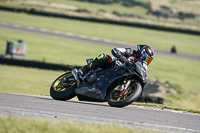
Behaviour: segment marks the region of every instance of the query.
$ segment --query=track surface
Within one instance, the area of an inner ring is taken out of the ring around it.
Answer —
[[[76,100],[64,101],[58,101],[54,100],[49,97],[45,97],[25,95],[4,93],[0,93],[0,114],[9,115],[13,115],[29,117],[51,118],[54,119],[67,119],[79,121],[90,122],[101,122],[108,123],[121,124],[131,126],[135,128],[144,129],[164,131],[168,131],[183,132],[183,131],[190,132],[200,132],[200,114],[194,114],[183,112],[173,111],[169,110],[153,109],[143,107],[139,107],[131,105],[123,108],[117,108],[108,106],[108,104],[104,103],[81,102]]]
[[[82,35],[71,33],[59,31],[51,30],[43,28],[32,27],[30,26],[26,26],[15,24],[0,22],[0,27],[9,28],[9,29],[18,30],[35,33],[40,34],[44,34],[46,35],[59,37],[64,38],[77,40],[81,41],[85,41],[90,43],[94,43],[102,45],[106,45],[116,47],[129,47],[136,48],[136,44],[134,44],[122,42],[106,39],[95,37],[93,37]],[[196,55],[181,53],[180,52],[176,54],[171,54],[170,51],[163,50],[159,49],[154,49],[156,54],[161,54],[176,57],[193,60],[200,61],[200,56]]]

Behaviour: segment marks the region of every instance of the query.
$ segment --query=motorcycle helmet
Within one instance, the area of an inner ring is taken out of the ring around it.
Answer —
[[[146,61],[147,63],[148,66],[152,61],[153,60],[155,55],[154,51],[150,46],[143,44],[139,45],[137,45],[138,51],[140,58],[140,60]]]

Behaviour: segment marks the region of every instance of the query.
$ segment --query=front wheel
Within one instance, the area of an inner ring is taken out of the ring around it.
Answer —
[[[75,95],[75,89],[77,86],[77,84],[75,80],[71,80],[74,78],[71,72],[68,72],[58,77],[52,84],[50,88],[50,94],[53,99],[58,100],[68,100],[74,97],[75,97],[76,93]]]
[[[123,92],[121,92],[115,89],[119,87],[119,85],[118,85],[112,89],[108,95],[107,96],[107,101],[110,106],[119,107],[123,107],[128,105],[137,100],[140,96],[142,92],[142,88],[140,84],[141,83],[136,82],[132,82]]]

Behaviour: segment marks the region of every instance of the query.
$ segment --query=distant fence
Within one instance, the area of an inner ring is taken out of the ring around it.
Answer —
[[[87,18],[79,16],[73,16],[60,14],[54,13],[45,12],[41,11],[38,11],[34,9],[27,10],[27,9],[20,8],[8,7],[4,6],[0,6],[0,10],[10,11],[15,12],[22,12],[30,14],[43,16],[58,17],[71,19],[75,19],[85,21],[89,21],[103,23],[113,24],[120,25],[136,27],[140,27],[149,29],[160,30],[175,32],[185,33],[190,34],[200,35],[200,31],[196,31],[187,29],[183,29],[168,27],[161,26],[155,25],[146,24],[134,22],[121,22],[113,20],[106,19],[92,18]]]
[[[47,63],[38,61],[28,60],[13,59],[5,58],[0,58],[0,64],[9,65],[18,66],[29,67],[42,69],[53,70],[69,71],[72,70],[74,68],[78,68],[79,70],[80,66],[73,66],[61,64]]]

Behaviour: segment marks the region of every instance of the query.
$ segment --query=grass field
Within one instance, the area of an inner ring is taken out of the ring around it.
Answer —
[[[98,124],[92,123],[94,124],[88,124],[80,123],[72,121],[66,121],[62,120],[62,121],[46,119],[34,119],[17,117],[5,116],[1,116],[0,114],[0,123],[1,121],[0,128],[0,132],[3,133],[13,133],[17,132],[24,133],[53,133],[57,132],[62,133],[121,133],[123,130],[123,133],[155,133],[155,131],[150,131],[136,130],[132,128],[128,127],[118,126],[120,125],[102,124]]]
[[[40,11],[50,12],[64,14],[72,15],[74,16],[91,17],[107,19],[118,21],[118,20],[123,21],[134,22],[153,25],[157,25],[167,27],[172,27],[176,28],[189,29],[197,31],[200,31],[199,25],[200,27],[199,19],[191,18],[185,18],[184,21],[177,18],[165,18],[161,17],[157,18],[156,16],[152,15],[147,15],[147,13],[148,9],[145,8],[140,6],[128,7],[128,8],[123,6],[119,3],[106,5],[104,4],[93,3],[87,2],[82,2],[74,0],[64,0],[66,1],[60,0],[2,0],[1,2],[0,0],[0,5],[12,7],[28,9],[29,10],[34,8],[35,10]],[[178,12],[180,11],[186,13],[190,13],[199,14],[199,7],[200,3],[196,0],[191,1],[175,0],[151,0],[151,6],[154,11],[160,8],[160,6],[165,6],[170,7],[173,11]],[[123,16],[117,16],[111,13],[114,11],[117,12]],[[76,12],[77,9],[83,10],[87,10],[89,12]],[[140,2],[149,3],[149,0],[139,0]],[[124,17],[128,15],[134,15],[134,17]]]
[[[86,63],[85,59],[97,56],[100,53],[104,52],[110,54],[111,48],[113,47],[101,46],[100,47],[96,44],[92,44],[84,42],[79,41],[60,38],[55,37],[45,36],[37,34],[27,33],[20,31],[10,30],[2,28],[0,28],[1,32],[0,33],[0,51],[1,53],[5,53],[6,47],[6,41],[9,40],[16,40],[21,39],[28,43],[28,53],[26,59],[32,60],[36,60],[49,62],[60,63],[70,64],[77,65],[82,65]],[[98,47],[98,52],[97,50]]]
[[[28,9],[34,8],[38,10],[51,10],[58,11],[67,12],[78,9],[86,9],[92,13],[98,13],[100,9],[101,10],[105,11],[107,13],[112,14],[113,11],[116,11],[122,14],[131,14],[138,15],[146,19],[149,19],[156,20],[156,16],[150,16],[145,13],[149,10],[145,8],[140,6],[128,7],[123,6],[119,3],[106,5],[107,4],[102,4],[86,2],[83,2],[75,0],[64,0],[66,1],[60,0],[9,0],[6,1],[0,1],[0,4],[5,5],[7,5],[17,7],[22,7]],[[157,0],[151,0],[151,6],[153,10],[156,10],[160,8],[160,6],[165,6],[169,7],[174,11],[180,11],[186,13],[190,13],[199,14],[199,8],[200,2],[197,0],[190,1],[180,0],[161,0],[163,1]],[[145,3],[149,3],[149,0],[137,0]]]
[[[49,95],[49,89],[51,85],[51,83],[61,74],[65,72],[59,71],[53,71],[43,70],[31,68],[16,67],[12,66],[0,65],[1,70],[0,71],[0,78],[1,82],[0,87],[0,92],[11,93],[25,94],[40,95]]]
[[[173,10],[185,13],[190,13],[199,14],[200,12],[199,13],[200,1],[198,0],[191,0],[193,1],[187,0],[161,0],[163,1],[157,0],[151,0],[152,4],[154,8],[153,8],[154,10],[159,9],[160,6],[165,6],[169,7]]]
[[[68,12],[72,11],[76,9],[85,9],[94,14],[98,14],[99,10],[102,10],[106,12],[107,13],[112,14],[113,11],[116,11],[122,14],[125,13],[130,14],[140,15],[141,17],[154,18],[156,17],[146,16],[147,9],[144,9],[146,8],[135,6],[137,7],[128,7],[130,8],[125,7],[120,4],[107,5],[103,4],[94,3],[75,1],[77,0],[64,0],[66,1],[60,0],[53,0],[55,1],[49,0],[25,0],[27,1],[21,0],[15,0],[13,1],[6,2],[4,1],[0,1],[0,4],[5,5],[7,5],[17,7],[22,7],[28,9],[34,8],[38,10],[46,10],[53,11]],[[56,9],[56,5],[60,5],[57,7]],[[67,7],[61,7],[63,6],[69,6]],[[43,5],[44,6],[39,6],[39,5]],[[53,9],[51,8],[54,7]],[[31,3],[32,1],[32,5]],[[34,1],[34,5],[33,3]]]
[[[168,50],[174,45],[178,48],[178,52],[183,52],[198,55],[200,55],[200,45],[198,45],[200,42],[200,37],[196,35],[192,35],[186,34],[176,33],[161,31],[152,30],[148,29],[131,27],[122,26],[107,24],[94,23],[90,22],[73,20],[69,19],[54,18],[48,17],[42,17],[16,13],[4,12],[0,11],[0,21],[5,22],[13,23],[30,26],[33,26],[41,28],[45,28],[69,32],[86,35],[94,36],[98,37],[107,38],[120,41],[129,42],[135,44],[148,44],[153,47]]]

